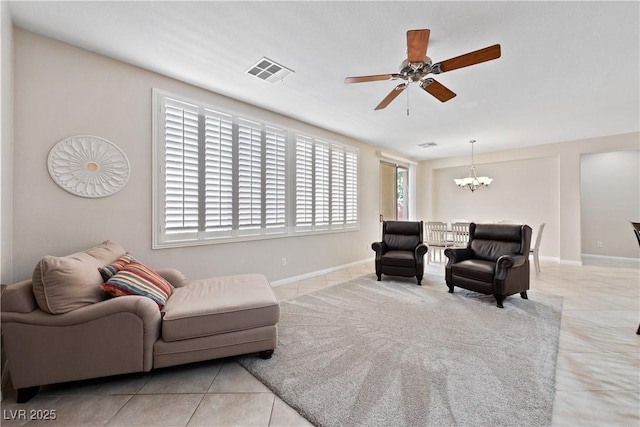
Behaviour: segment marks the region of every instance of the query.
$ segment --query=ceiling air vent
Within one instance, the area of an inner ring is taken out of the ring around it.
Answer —
[[[275,83],[282,80],[289,74],[293,73],[293,71],[265,57],[256,63],[256,64],[246,71],[249,74],[271,83]]]
[[[437,145],[435,142],[428,142],[424,143],[418,145],[423,148],[428,148],[433,147]]]

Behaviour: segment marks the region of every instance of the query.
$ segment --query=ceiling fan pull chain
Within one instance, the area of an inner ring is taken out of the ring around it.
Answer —
[[[409,92],[411,91],[407,90],[406,93],[407,91],[407,116],[409,116]]]

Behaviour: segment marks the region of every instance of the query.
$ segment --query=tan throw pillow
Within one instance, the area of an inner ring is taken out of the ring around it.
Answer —
[[[116,243],[108,241],[85,251],[63,257],[45,256],[39,261],[34,270],[32,279],[33,283],[33,292],[40,309],[51,314],[62,314],[87,305],[102,301],[105,295],[98,288],[103,282],[98,269],[124,254],[124,250]]]

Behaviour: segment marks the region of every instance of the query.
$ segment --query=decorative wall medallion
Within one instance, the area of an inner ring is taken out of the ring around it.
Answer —
[[[50,176],[63,189],[75,195],[90,198],[97,198],[109,196],[121,190],[127,184],[130,174],[130,164],[123,151],[108,140],[90,135],[77,135],[59,141],[50,151],[48,157],[48,168]]]

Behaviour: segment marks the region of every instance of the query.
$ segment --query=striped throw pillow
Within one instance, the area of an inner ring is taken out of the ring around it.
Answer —
[[[161,276],[146,266],[136,261],[133,261],[125,265],[99,288],[114,297],[130,295],[139,295],[147,297],[153,300],[161,308],[165,305],[168,299],[173,293],[173,286]]]
[[[125,266],[132,262],[137,262],[131,254],[127,252],[127,253],[116,260],[109,265],[98,269],[102,277],[104,282],[105,282],[118,272],[122,270]]]

